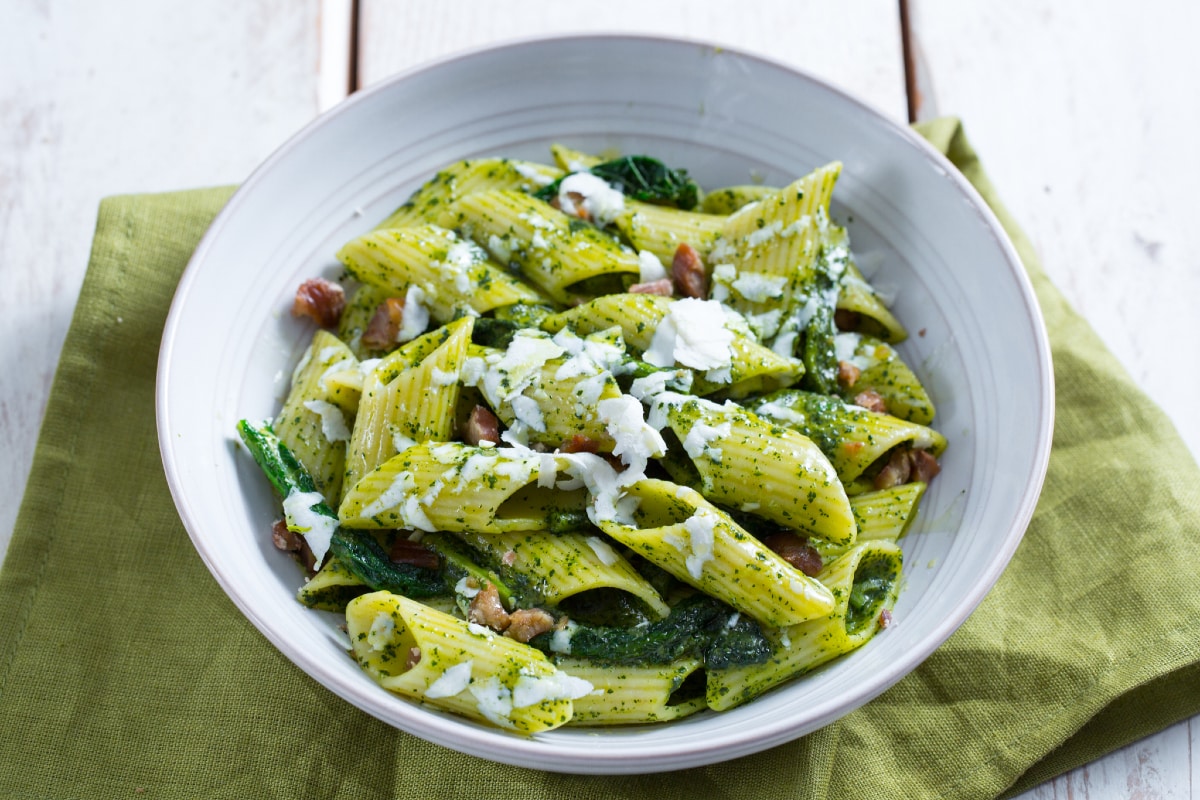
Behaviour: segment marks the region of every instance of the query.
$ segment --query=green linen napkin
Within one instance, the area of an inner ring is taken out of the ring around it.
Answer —
[[[204,568],[179,522],[163,477],[154,434],[155,359],[165,315],[182,267],[230,189],[108,199],[101,206],[91,261],[58,370],[29,481],[0,585],[0,797],[306,798],[461,797],[579,798],[986,798],[1026,788],[1200,711],[1200,590],[1194,573],[1200,558],[1200,473],[1166,417],[1146,398],[1046,279],[1027,241],[1003,210],[956,120],[943,119],[919,128],[982,191],[1010,232],[1033,279],[1051,335],[1058,391],[1054,447],[1045,489],[1029,531],[1003,578],[962,628],[913,673],[870,704],[816,733],[770,751],[716,766],[663,775],[583,778],[502,766],[430,745],[359,712],[297,670],[242,617]]]

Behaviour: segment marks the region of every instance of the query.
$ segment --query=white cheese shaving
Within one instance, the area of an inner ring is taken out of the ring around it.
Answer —
[[[624,211],[624,195],[612,187],[604,180],[588,172],[576,172],[563,179],[559,185],[558,199],[561,210],[570,215],[582,218],[586,216],[602,227],[612,222]],[[583,197],[578,208],[572,194]]]
[[[605,541],[596,536],[587,536],[586,542],[602,563],[606,566],[611,566],[617,562],[619,557],[615,550]]]
[[[584,697],[593,691],[594,687],[589,681],[568,675],[559,669],[548,675],[520,675],[514,685],[512,692],[512,708],[523,708],[547,702],[556,702]]]
[[[617,397],[601,400],[596,406],[597,416],[615,442],[612,453],[621,458],[622,462],[638,473],[643,473],[650,458],[665,455],[666,444],[658,430],[645,423],[642,406],[635,398],[623,394]]]
[[[519,422],[531,429],[540,432],[546,432],[546,427],[543,412],[537,401],[531,397],[523,395],[512,399],[511,406],[514,415]]]
[[[774,275],[752,272],[742,272],[731,284],[732,288],[745,299],[751,302],[762,303],[782,296],[788,279],[781,275]]]
[[[401,326],[396,338],[396,342],[405,342],[415,338],[423,333],[428,326],[430,318],[429,310],[425,304],[427,298],[424,290],[416,285],[411,285],[406,293]]]
[[[432,699],[456,696],[470,686],[473,661],[467,660],[454,665],[448,668],[425,689],[425,696]]]
[[[639,282],[644,283],[652,282],[664,279],[668,277],[667,271],[658,256],[651,252],[646,250],[640,250],[638,253],[639,271]]]
[[[702,574],[704,564],[713,559],[715,537],[714,528],[717,518],[705,508],[701,508],[684,522],[684,528],[689,532],[690,554],[684,559],[689,573],[694,579],[699,580]]]
[[[510,717],[513,707],[511,691],[501,683],[497,677],[492,676],[482,681],[475,681],[468,687],[471,694],[476,700],[478,709],[483,716],[494,724],[507,728],[513,727]]]
[[[326,500],[320,492],[303,492],[293,489],[283,501],[283,508],[288,529],[302,534],[315,559],[315,565],[319,568],[327,554],[332,536],[338,525],[338,519],[313,511],[311,507]]]
[[[395,628],[394,621],[389,613],[381,611],[375,617],[366,635],[366,641],[372,650],[379,652],[383,651],[391,642]]]
[[[468,576],[464,576],[455,584],[454,589],[455,593],[466,598],[474,598],[480,591],[480,587],[469,585],[475,580]]]
[[[431,373],[431,381],[434,386],[448,386],[457,383],[459,379],[458,373],[451,371],[445,371],[433,366]]]
[[[320,417],[322,434],[328,442],[348,441],[350,437],[350,431],[342,411],[338,406],[323,400],[308,400],[303,403],[304,407]]]
[[[544,186],[553,182],[553,177],[540,171],[536,165],[520,162],[510,162],[516,172],[538,186]]]
[[[677,363],[700,370],[719,370],[731,365],[733,332],[727,329],[725,309],[718,301],[685,298],[672,303],[656,329],[649,348],[644,353],[644,360],[655,366],[668,367]]]
[[[710,426],[701,422],[695,423],[689,431],[682,444],[685,451],[692,460],[705,456],[715,463],[721,463],[722,455],[722,448],[714,447],[712,443],[729,436],[731,432],[731,422],[727,421],[715,426]]]

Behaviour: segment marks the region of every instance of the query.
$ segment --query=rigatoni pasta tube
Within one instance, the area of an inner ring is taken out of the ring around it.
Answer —
[[[700,659],[690,658],[663,665],[627,666],[598,664],[587,660],[560,656],[555,661],[559,670],[587,681],[595,687],[595,691],[574,700],[574,714],[569,725],[595,725],[640,724],[678,719],[704,709],[707,705],[703,693],[678,696],[680,688],[694,675],[698,679],[704,676]]]
[[[330,332],[320,330],[315,333],[311,345],[294,371],[289,394],[273,425],[276,434],[304,466],[312,477],[316,487],[332,507],[340,500],[347,444],[358,401],[358,390],[330,380],[332,374],[345,370],[358,371],[358,361],[348,347]]]
[[[631,520],[599,519],[602,531],[677,578],[768,625],[785,626],[824,615],[834,607],[834,597],[823,585],[791,566],[691,488],[656,479],[644,479],[624,488],[625,495],[638,501]]]
[[[397,528],[427,531],[455,531],[498,532],[546,529],[555,513],[583,509],[583,494],[554,489],[554,480],[560,465],[558,456],[504,448],[481,448],[454,442],[440,443],[427,442],[405,449],[365,476],[346,494],[338,511],[341,525],[353,528]]]
[[[584,696],[594,689],[588,682],[559,671],[539,650],[398,595],[378,591],[350,601],[346,611],[347,627],[356,659],[363,669],[384,688],[503,728],[529,734],[558,727],[571,719],[574,698]]]
[[[857,526],[844,489],[828,459],[810,439],[733,405],[719,405],[705,400],[666,392],[656,400],[654,417],[664,416],[700,476],[699,492],[709,499],[798,530],[809,531],[838,544],[853,542]]]
[[[895,542],[871,541],[857,545],[825,566],[816,578],[837,598],[834,608],[826,615],[775,632],[776,647],[770,660],[765,664],[707,671],[707,697],[710,708],[723,711],[746,701],[782,682],[812,669],[866,643],[880,630],[882,612],[891,608],[898,593],[902,554]]]

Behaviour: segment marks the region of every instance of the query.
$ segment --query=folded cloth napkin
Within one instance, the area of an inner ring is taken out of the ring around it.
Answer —
[[[798,741],[731,762],[665,775],[584,778],[502,766],[434,746],[379,722],[347,704],[294,667],[243,618],[203,567],[177,517],[160,465],[154,423],[156,353],[169,302],[188,256],[231,190],[217,189],[107,199],[101,206],[91,261],[55,380],[29,483],[0,582],[0,797],[311,798],[441,797],[598,798],[985,798],[1019,791],[1200,711],[1200,584],[1200,471],[1164,415],[1148,400],[1043,275],[1028,242],[1002,208],[956,120],[944,119],[919,129],[949,157],[992,205],[1016,243],[1037,291],[1051,336],[1058,391],[1053,450],[1043,495],[1026,537],[1000,582],[963,626],[912,674],[864,708]]]

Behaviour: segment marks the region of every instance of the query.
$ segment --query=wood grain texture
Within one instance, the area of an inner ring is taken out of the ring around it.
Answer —
[[[562,33],[616,32],[678,36],[746,50],[811,72],[869,102],[891,118],[902,121],[907,118],[898,6],[895,0],[864,0],[852,3],[796,3],[791,0],[743,0],[737,3],[699,3],[686,0],[611,0],[605,3],[534,2],[530,0],[442,0],[436,4],[410,0],[362,0],[360,74],[364,86],[403,69],[447,54],[492,43]]]
[[[7,548],[23,491],[52,377],[86,266],[98,202],[105,195],[239,182],[267,155],[329,102],[329,91],[319,100],[321,0],[220,0],[200,4],[183,0],[127,0],[116,14],[112,5],[51,0],[8,4],[0,34],[0,178],[0,269],[5,289],[0,294],[0,373],[11,377],[0,382],[0,497],[0,554]],[[340,68],[344,93],[348,49],[344,47],[325,68]]]
[[[1079,0],[1051,4],[1024,0],[988,4],[962,3],[952,0],[909,0],[922,119],[945,113],[960,116],[1004,200],[1033,241],[1049,275],[1134,377],[1172,418],[1194,456],[1200,454],[1200,418],[1194,411],[1200,376],[1189,332],[1200,296],[1200,227],[1194,222],[1196,181],[1200,176],[1200,151],[1190,142],[1200,114],[1193,78],[1200,73],[1200,52],[1190,40],[1200,21],[1200,6],[1168,0],[1097,5]],[[1022,795],[1023,800],[1102,800],[1200,797],[1200,721],[1200,716],[1158,733]]]

